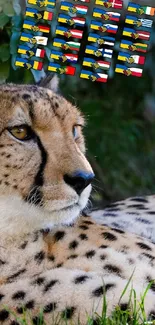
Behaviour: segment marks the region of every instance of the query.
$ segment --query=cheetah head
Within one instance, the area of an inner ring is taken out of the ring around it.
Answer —
[[[13,223],[14,227],[31,230],[45,228],[51,228],[55,225],[62,224],[70,224],[79,216],[81,211],[86,207],[91,190],[91,182],[94,176],[92,169],[85,156],[85,146],[82,131],[84,124],[84,118],[78,109],[61,96],[52,90],[57,82],[55,76],[47,88],[40,87],[32,85],[19,85],[11,84],[1,85],[0,90],[0,167],[0,207],[1,213],[0,220],[0,224],[11,228]]]

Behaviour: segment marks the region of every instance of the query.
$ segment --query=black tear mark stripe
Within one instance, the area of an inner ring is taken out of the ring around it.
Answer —
[[[40,188],[42,185],[43,187],[44,179],[44,171],[47,161],[48,154],[43,145],[38,135],[35,132],[36,138],[36,142],[37,140],[38,147],[41,153],[41,163],[38,171],[35,177],[34,182],[31,188],[30,192],[27,196],[25,200],[30,203],[32,203],[36,205],[42,205],[42,194]]]

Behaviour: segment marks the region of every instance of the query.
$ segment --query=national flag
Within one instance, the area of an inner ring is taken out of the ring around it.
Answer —
[[[82,65],[85,66],[93,68],[96,70],[99,69],[109,70],[110,66],[110,62],[98,60],[92,59],[93,58],[84,57],[84,59]]]
[[[144,65],[145,61],[145,57],[144,56],[136,55],[132,55],[126,52],[119,52],[118,56],[118,60],[127,62],[129,64],[135,64]]]
[[[127,15],[125,21],[125,23],[129,24],[134,25],[137,27],[139,27],[152,28],[153,22],[152,20],[139,18],[135,16],[133,16]]]
[[[56,3],[56,1],[54,0],[27,0],[27,3],[30,4],[36,5],[41,8],[44,7],[54,8]]]
[[[87,6],[83,5],[74,5],[71,3],[66,1],[62,1],[61,4],[61,5],[60,9],[66,11],[70,12],[68,13],[76,14],[74,13],[81,14],[85,14],[83,15],[87,14],[88,8]]]
[[[47,37],[39,36],[33,36],[32,34],[22,33],[20,37],[20,41],[27,42],[34,45],[45,45],[46,47],[48,40],[48,38]]]
[[[81,70],[80,77],[80,78],[87,79],[93,82],[103,82],[103,83],[107,82],[108,76],[107,74],[99,73],[94,73],[91,71],[85,70]]]
[[[49,33],[50,31],[50,27],[48,26],[40,25],[36,25],[36,22],[27,20],[24,20],[23,27],[25,29],[29,29],[34,32],[40,32]]]
[[[56,35],[60,35],[68,38],[72,37],[73,38],[82,39],[83,35],[83,31],[75,29],[69,29],[65,27],[60,26],[56,26]]]
[[[38,48],[32,49],[28,46],[23,45],[19,45],[17,52],[20,54],[23,54],[27,56],[27,57],[31,57],[34,56],[44,58],[45,54],[45,50],[44,49],[40,49]]]
[[[127,66],[123,65],[121,65],[117,64],[115,70],[115,72],[120,73],[121,73],[127,76],[131,76],[142,77],[143,70],[139,68],[132,67],[128,68]]]
[[[101,37],[97,34],[93,33],[89,33],[88,37],[88,41],[95,43],[97,43],[99,45],[103,45],[103,44],[105,45],[114,46],[115,42],[115,38],[109,36],[105,36]]]
[[[147,52],[148,44],[140,43],[134,43],[130,41],[125,40],[121,40],[120,47],[121,48],[125,49],[129,49],[131,51],[136,51],[145,53]]]
[[[137,13],[139,15],[145,14],[147,15],[154,16],[155,14],[155,8],[148,6],[142,6],[142,5],[130,2],[129,2],[127,10],[131,12]]]
[[[120,18],[120,15],[122,14],[114,12],[109,12],[99,8],[94,8],[93,13],[93,17],[98,18],[102,18],[103,20],[107,20],[119,22]]]
[[[74,0],[74,2],[81,1],[81,2],[90,3],[90,0]]]
[[[72,41],[66,42],[66,41],[62,39],[54,38],[53,45],[53,46],[63,48],[61,49],[67,50],[78,51],[80,50],[80,46],[82,44],[78,42],[74,42]]]
[[[122,9],[123,7],[123,1],[121,0],[96,0],[95,3],[96,5],[100,5],[105,7],[106,8],[111,8]]]
[[[112,58],[113,50],[109,49],[101,49],[94,46],[87,45],[85,51],[86,54],[89,54],[94,55],[98,57],[104,56],[102,57]]]
[[[22,58],[17,57],[15,62],[15,66],[19,67],[23,67],[27,69],[42,70],[43,66],[43,62],[37,61],[31,61],[33,60],[29,61],[28,59]]]
[[[101,32],[106,32],[116,34],[118,29],[118,26],[117,25],[105,24],[101,24],[103,23],[98,21],[92,20],[90,26],[91,29],[97,30]]]
[[[56,60],[60,61],[64,63],[65,62],[77,62],[78,60],[78,55],[70,53],[64,53],[60,51],[56,51],[52,50],[50,57],[51,58],[55,60]]]
[[[123,34],[121,35],[131,37],[134,39],[140,39],[148,41],[150,38],[150,32],[144,31],[138,31],[140,30],[136,31],[135,29],[128,28],[126,26],[123,30]]]
[[[74,76],[75,74],[76,68],[71,66],[62,66],[59,64],[51,62],[50,64],[49,62],[48,70],[54,72],[61,74],[70,75]]]
[[[53,17],[53,13],[52,12],[44,11],[42,12],[34,8],[31,8],[27,7],[26,9],[25,16],[29,18],[30,16],[30,18],[34,18],[38,20],[42,19],[51,21]]]
[[[65,23],[70,25],[71,26],[75,25],[78,26],[84,27],[86,22],[85,18],[79,17],[72,17],[68,15],[63,14],[59,14],[58,18],[58,22],[61,23]]]

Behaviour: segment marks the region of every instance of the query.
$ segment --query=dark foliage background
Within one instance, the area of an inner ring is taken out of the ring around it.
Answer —
[[[97,205],[104,205],[112,201],[135,195],[152,194],[155,192],[155,31],[153,31],[145,68],[144,73],[142,78],[127,77],[114,74],[113,68],[116,61],[118,49],[118,42],[116,43],[115,54],[110,72],[109,80],[107,85],[98,84],[83,80],[78,77],[62,77],[61,82],[61,90],[62,94],[75,104],[77,104],[85,114],[87,119],[87,126],[85,133],[87,140],[87,154],[96,174],[96,179],[94,183],[93,199]],[[25,4],[23,0],[0,0],[0,82],[29,83],[33,83],[38,82],[41,77],[47,73],[47,59],[44,71],[40,73],[23,69],[15,69],[14,63],[17,53],[17,46],[22,27]],[[51,34],[46,52],[48,58],[49,56],[52,40],[52,34]],[[147,0],[144,4],[153,5],[153,0]],[[144,3],[144,0],[139,0],[138,3]],[[118,31],[121,34],[122,25]],[[52,25],[52,30],[54,29],[54,25]]]

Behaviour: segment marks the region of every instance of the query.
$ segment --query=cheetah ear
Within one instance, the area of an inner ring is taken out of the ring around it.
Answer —
[[[59,86],[59,79],[57,75],[55,75],[53,76],[50,72],[50,74],[43,78],[41,80],[38,85],[38,86],[50,89],[51,90],[56,93],[58,92]]]

